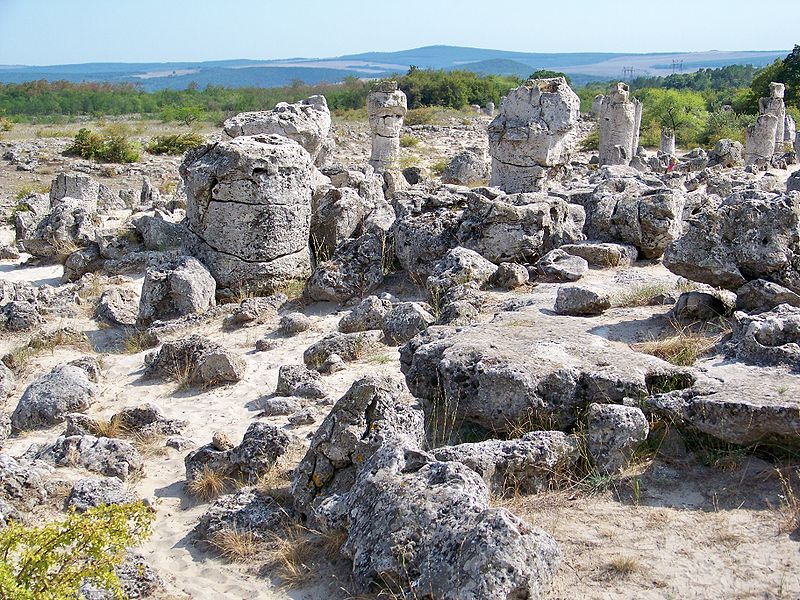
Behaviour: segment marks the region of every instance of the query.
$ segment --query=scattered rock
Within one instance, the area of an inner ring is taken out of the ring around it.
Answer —
[[[95,313],[96,317],[113,325],[126,326],[135,326],[138,318],[139,302],[139,298],[135,291],[128,288],[115,287],[111,289],[104,291],[99,300]]]
[[[93,402],[96,395],[96,386],[90,379],[86,371],[80,367],[69,364],[56,367],[30,384],[23,394],[11,417],[12,427],[18,431],[46,428],[63,422],[68,413],[86,411]]]
[[[121,480],[114,477],[92,478],[79,479],[74,484],[66,502],[67,507],[73,507],[79,512],[84,512],[90,508],[103,505],[135,502],[135,496],[127,492]]]
[[[147,364],[146,375],[177,379],[192,385],[210,386],[240,381],[245,374],[246,364],[243,359],[203,336],[197,334],[184,339],[164,343],[159,351],[147,355],[145,359]]]
[[[206,268],[198,261],[192,257],[182,256],[172,260],[168,260],[153,268],[148,268],[143,285],[139,304],[138,321],[145,325],[155,320],[165,320],[172,319],[185,315],[203,313],[215,304],[215,296],[216,284]]]
[[[378,340],[377,332],[358,332],[356,333],[331,333],[305,350],[303,357],[305,365],[310,368],[319,369],[331,355],[336,354],[343,361],[350,362],[362,357]]]
[[[402,302],[394,305],[384,316],[382,327],[382,331],[386,339],[393,345],[399,345],[406,342],[428,327],[436,322],[436,318],[429,312],[430,307],[416,302]]]
[[[769,311],[781,304],[787,304],[800,308],[800,295],[778,284],[760,279],[755,279],[746,283],[736,291],[736,308],[749,313],[760,313]]]
[[[310,329],[313,324],[312,320],[304,314],[297,312],[293,312],[285,315],[281,318],[278,329],[283,335],[292,336]]]
[[[647,418],[639,408],[615,404],[603,404],[593,403],[588,408],[587,418],[586,447],[594,467],[601,473],[616,473],[627,467],[637,447],[646,440],[649,433],[649,426]]]
[[[352,333],[371,330],[377,330],[382,329],[384,317],[392,306],[392,301],[382,299],[375,296],[368,296],[339,321],[338,330],[343,333]]]
[[[276,394],[282,396],[294,396],[304,398],[316,399],[325,397],[326,393],[323,385],[321,375],[315,370],[309,370],[305,365],[281,365],[279,369]]]
[[[600,289],[582,285],[563,285],[558,288],[554,311],[562,315],[585,316],[592,316],[601,314],[611,307],[611,297],[606,291]]]
[[[556,282],[572,282],[577,281],[583,277],[589,270],[587,261],[579,256],[569,254],[563,250],[559,249],[555,249],[544,255],[536,264],[536,270],[540,277],[547,281]]]

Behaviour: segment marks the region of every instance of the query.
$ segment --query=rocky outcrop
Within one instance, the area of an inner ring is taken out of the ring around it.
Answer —
[[[310,448],[296,469],[292,486],[292,495],[298,511],[316,521],[336,520],[334,506],[341,496],[349,491],[355,480],[357,471],[381,445],[390,440],[397,440],[416,448],[422,441],[423,426],[422,413],[403,384],[386,377],[370,376],[356,381],[344,396],[338,400],[313,437]]]
[[[46,447],[37,454],[36,458],[54,462],[56,466],[67,467],[79,467],[105,476],[114,477],[124,481],[133,476],[141,475],[144,469],[142,457],[131,443],[124,440],[88,435],[60,436],[52,446]]]
[[[483,153],[473,150],[466,150],[455,155],[447,165],[442,173],[441,178],[442,182],[446,184],[453,184],[471,187],[479,185],[483,185],[488,182],[490,175],[490,167]]]
[[[190,385],[212,386],[241,380],[246,370],[246,364],[243,359],[216,343],[196,333],[188,338],[167,342],[156,352],[146,355],[145,360],[147,364],[146,375],[157,376],[168,379],[174,379]]]
[[[208,270],[197,260],[188,256],[180,256],[171,260],[166,260],[158,265],[147,269],[139,301],[138,322],[142,324],[148,324],[156,320],[168,320],[191,314],[201,314],[216,304],[215,298],[216,284]]]
[[[617,346],[587,331],[582,319],[555,319],[534,308],[498,314],[492,322],[461,329],[438,326],[430,327],[400,349],[401,367],[411,392],[421,400],[428,419],[443,419],[448,426],[438,430],[448,435],[447,427],[472,424],[491,432],[511,432],[517,423],[546,422],[559,429],[568,427],[575,422],[580,411],[592,402],[621,403],[624,398],[641,398],[649,395],[650,382],[656,377],[673,375],[682,381],[687,379],[683,370],[658,359]]]
[[[367,96],[367,110],[372,140],[372,150],[369,164],[379,173],[387,171],[399,171],[400,132],[403,126],[403,120],[407,111],[407,99],[405,93],[398,89],[397,83],[393,81],[384,81],[378,83]]]
[[[628,165],[637,152],[642,114],[642,105],[636,98],[630,98],[628,86],[621,82],[616,84],[609,96],[603,97],[599,117],[599,165]]]
[[[782,304],[766,312],[756,315],[748,315],[744,313],[736,313],[735,326],[730,343],[737,357],[756,364],[769,365],[785,365],[794,370],[800,372],[800,308],[786,304]]]
[[[511,91],[501,104],[500,113],[489,126],[489,152],[492,158],[491,175],[491,184],[509,193],[537,191],[543,189],[548,168],[567,164],[576,145],[578,136],[576,126],[579,119],[580,101],[563,77],[548,79],[534,79]]]
[[[761,279],[778,284],[796,293],[800,292],[800,194],[777,195],[753,190],[735,193],[723,200],[711,197],[695,210],[683,236],[671,244],[664,254],[664,265],[678,275],[713,286],[736,290],[750,280]]]
[[[325,97],[321,95],[316,95],[292,104],[279,102],[273,110],[241,113],[226,120],[223,126],[225,133],[232,138],[243,136],[265,135],[276,134],[290,139],[301,145],[309,154],[317,166],[322,166],[328,157],[332,141],[329,137],[331,125],[331,117]]]
[[[441,462],[418,450],[405,448],[398,444],[387,444],[366,461],[345,500],[347,511],[347,539],[341,551],[352,560],[353,580],[359,590],[365,591],[378,582],[393,581],[407,595],[422,593],[447,600],[543,598],[558,565],[560,556],[554,540],[543,531],[531,528],[507,510],[489,507],[489,491],[478,474],[459,462]]]
[[[11,422],[14,429],[20,431],[45,428],[63,422],[68,413],[86,411],[94,400],[96,393],[96,386],[85,369],[77,365],[67,364],[56,367],[48,373],[38,378],[27,387],[11,417]]]
[[[277,135],[238,136],[230,141],[207,145],[188,152],[180,168],[187,190],[187,224],[190,235],[188,244],[192,254],[207,267],[219,287],[237,292],[241,289],[271,293],[288,281],[306,277],[311,270],[308,247],[314,168],[309,154],[297,143]]]

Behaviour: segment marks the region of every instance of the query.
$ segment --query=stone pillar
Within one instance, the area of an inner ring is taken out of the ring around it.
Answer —
[[[759,108],[761,114],[770,114],[774,116],[778,119],[776,128],[775,143],[782,150],[784,138],[784,131],[786,115],[786,111],[784,101],[785,86],[781,83],[772,82],[770,85],[770,97],[759,99]]]
[[[785,117],[784,130],[784,142],[788,142],[790,145],[794,143],[795,139],[796,139],[797,129],[796,123],[794,119],[791,115],[787,113]]]
[[[661,132],[661,139],[660,150],[664,153],[673,156],[675,155],[675,135],[674,131],[670,128],[663,128]]]
[[[621,82],[616,84],[610,95],[604,98],[599,121],[600,135],[599,148],[600,152],[599,161],[601,165],[628,164],[636,153],[638,146],[642,109],[641,103],[635,99],[630,99],[628,86]]]
[[[600,93],[594,97],[590,111],[590,115],[594,118],[599,118],[602,113],[603,108],[603,104],[606,97]]]
[[[402,129],[404,117],[407,112],[407,97],[398,87],[397,81],[385,81],[377,84],[367,97],[367,108],[372,139],[372,149],[370,164],[376,172],[399,171],[398,159],[400,150],[400,133]]]
[[[778,124],[778,118],[772,114],[766,113],[760,115],[754,125],[749,126],[746,130],[745,161],[748,165],[765,161],[768,163],[772,159],[775,149],[775,141]]]
[[[795,135],[794,146],[795,153],[798,157],[800,160],[800,133],[799,133]]]
[[[492,102],[488,102],[484,109],[485,114],[488,116],[494,116],[495,108],[495,104]]]
[[[307,278],[310,273],[309,237],[312,193],[315,169],[310,154],[297,143],[279,135],[236,136],[233,140],[204,145],[187,153],[180,168],[187,194],[186,224],[188,231],[187,250],[206,266],[223,294],[235,294],[242,290],[271,293],[293,279]]]
[[[562,77],[549,79],[534,79],[511,91],[501,104],[500,113],[488,126],[489,152],[492,158],[491,186],[499,187],[508,193],[539,191],[543,188],[548,168],[568,164],[577,143],[578,133],[576,127],[580,114],[580,100]]]

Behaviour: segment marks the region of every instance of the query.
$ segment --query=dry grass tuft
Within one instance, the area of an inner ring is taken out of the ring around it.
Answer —
[[[779,533],[792,533],[800,528],[800,499],[792,482],[792,474],[786,475],[779,469],[774,470],[780,482],[782,491],[779,497],[780,501],[779,505],[776,510],[779,517]],[[800,478],[800,468],[794,473]]]
[[[613,575],[625,577],[629,576],[637,572],[641,569],[641,565],[638,559],[632,556],[619,555],[612,558],[608,563],[606,567],[606,571],[609,575]]]
[[[118,415],[114,415],[109,419],[100,419],[94,424],[92,433],[98,437],[115,438],[119,438],[126,432],[122,418]]]
[[[290,472],[280,468],[276,464],[268,472],[261,476],[256,484],[256,488],[260,491],[270,496],[280,503],[288,502],[291,498],[290,481]]]
[[[220,471],[204,465],[197,475],[185,485],[187,490],[193,497],[206,501],[216,498],[224,493],[228,488],[232,481]]]
[[[308,583],[310,575],[314,574],[313,563],[318,550],[311,531],[299,525],[295,525],[289,528],[281,535],[274,533],[268,535],[266,547],[267,564],[272,568],[272,572],[279,578],[284,586],[290,589],[297,588]]]
[[[157,341],[153,336],[148,334],[146,331],[137,329],[129,329],[123,341],[123,348],[125,353],[130,354],[136,354],[148,349],[155,347],[157,345]]]
[[[627,308],[647,306],[658,296],[672,290],[672,286],[662,283],[648,284],[635,286],[622,292],[613,299],[612,304],[616,307]]]
[[[632,345],[631,348],[636,351],[655,356],[677,366],[691,366],[701,357],[711,351],[719,342],[722,337],[722,333],[710,334],[704,329],[696,330],[689,326],[682,326],[676,322],[672,322],[675,333],[664,338]]]
[[[261,548],[261,543],[252,530],[241,530],[235,528],[231,529],[225,529],[217,532],[212,535],[208,542],[222,557],[232,562],[243,562],[256,556],[259,552]]]

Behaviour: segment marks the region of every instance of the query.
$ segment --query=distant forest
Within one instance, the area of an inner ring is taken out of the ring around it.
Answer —
[[[271,109],[280,101],[293,102],[314,94],[324,94],[332,111],[362,111],[373,81],[349,77],[340,83],[307,85],[299,81],[290,86],[274,88],[232,88],[210,85],[203,88],[191,83],[185,90],[161,90],[149,93],[131,84],[74,83],[37,81],[17,84],[0,84],[0,117],[9,122],[59,122],[79,120],[83,118],[131,115],[189,124],[195,121],[220,122],[238,112]],[[734,65],[660,77],[637,77],[629,82],[632,93],[644,102],[642,141],[644,145],[657,145],[661,127],[672,127],[681,145],[711,145],[723,136],[743,141],[744,129],[753,119],[758,109],[758,98],[767,95],[769,81],[783,81],[787,86],[786,100],[789,113],[800,119],[800,46],[796,46],[791,54],[759,70],[752,66]],[[409,109],[437,106],[459,109],[471,104],[499,103],[502,96],[524,81],[518,76],[481,75],[466,70],[437,70],[412,68],[406,74],[396,76],[400,87],[408,95]],[[593,97],[608,90],[608,82],[576,87],[584,111],[589,111]],[[536,71],[535,77],[563,75],[552,71]]]

